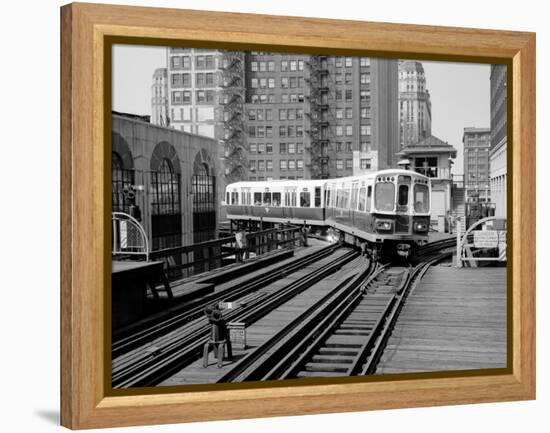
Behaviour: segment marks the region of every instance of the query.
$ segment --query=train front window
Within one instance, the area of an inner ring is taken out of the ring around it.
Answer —
[[[429,189],[427,185],[421,184],[416,184],[414,187],[414,208],[415,212],[421,213],[425,213],[429,212],[430,205],[429,200]]]
[[[398,210],[401,211],[406,211],[408,207],[409,193],[409,185],[401,184],[400,186],[399,184],[398,195]]]
[[[394,210],[395,194],[395,185],[390,182],[378,182],[375,187],[375,208],[379,211],[386,212],[390,212]]]

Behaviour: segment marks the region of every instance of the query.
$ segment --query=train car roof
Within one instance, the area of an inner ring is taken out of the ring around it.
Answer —
[[[309,186],[317,186],[322,185],[326,183],[327,179],[302,179],[298,180],[281,180],[259,181],[241,181],[226,185],[229,187],[235,188],[242,187],[246,188],[261,187],[265,187],[267,184],[275,186],[293,186],[297,184]]]
[[[319,179],[281,180],[259,181],[242,181],[228,184],[227,187],[237,188],[241,187],[242,188],[265,187],[267,184],[275,186],[293,186],[297,184],[308,186],[318,186],[326,183],[343,182],[369,178],[373,178],[377,176],[392,175],[413,175],[422,178],[428,179],[425,175],[411,170],[397,169],[390,169],[392,168],[351,176],[326,179]]]

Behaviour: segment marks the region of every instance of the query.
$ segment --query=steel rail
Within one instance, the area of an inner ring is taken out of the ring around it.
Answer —
[[[149,386],[154,385],[166,378],[200,355],[203,345],[207,341],[210,329],[205,318],[204,324],[198,324],[191,333],[176,339],[165,346],[129,365],[125,365],[117,371],[112,372],[112,386],[116,388],[124,388],[134,386]],[[310,287],[318,281],[331,274],[358,255],[354,250],[349,252],[326,264],[320,268],[293,282],[278,291],[256,300],[244,309],[237,309],[224,314],[224,320],[229,321],[242,321],[246,323],[251,323],[288,300]]]
[[[207,295],[196,300],[188,302],[174,313],[175,315],[165,319],[118,340],[113,341],[111,353],[112,359],[119,357],[138,347],[164,335],[177,328],[185,325],[202,316],[204,307],[213,304],[223,301],[229,302],[237,299],[268,285],[282,276],[290,274],[332,253],[339,247],[335,244],[324,248],[310,255],[302,257],[289,263],[278,266],[262,276],[256,276],[240,283],[234,287],[220,292]]]

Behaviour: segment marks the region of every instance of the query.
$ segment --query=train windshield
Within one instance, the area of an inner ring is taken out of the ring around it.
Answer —
[[[395,197],[395,185],[390,182],[378,182],[375,187],[375,206],[376,210],[385,212],[389,212],[394,210]]]
[[[421,213],[425,213],[429,212],[430,205],[429,200],[429,189],[427,185],[423,184],[415,184],[414,189],[414,208],[415,212]]]

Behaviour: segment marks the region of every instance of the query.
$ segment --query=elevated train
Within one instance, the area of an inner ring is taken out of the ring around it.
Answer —
[[[431,185],[429,178],[416,172],[398,169],[389,169],[363,175],[332,179],[316,180],[284,180],[239,182],[228,185],[226,189],[225,205],[228,219],[236,221],[261,220],[265,222],[277,223],[304,224],[338,233],[339,240],[354,245],[365,241],[370,252],[385,255],[396,254],[407,257],[414,253],[415,247],[427,242],[430,223],[430,207]]]

